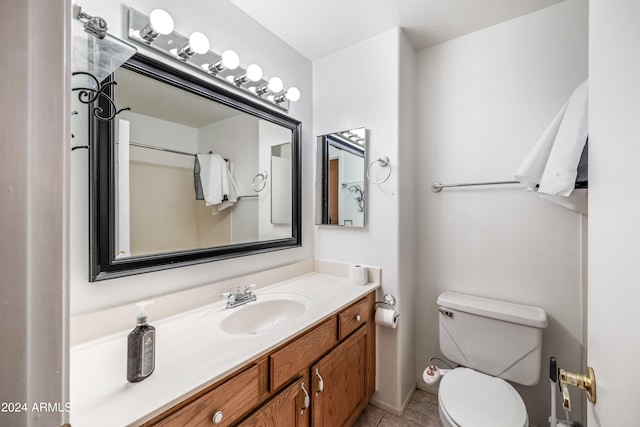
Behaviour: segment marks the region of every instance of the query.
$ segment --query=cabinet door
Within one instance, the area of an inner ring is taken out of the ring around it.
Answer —
[[[312,388],[312,411],[313,427],[338,427],[352,424],[355,419],[367,404],[366,351],[367,327],[362,327],[311,368]]]
[[[280,392],[265,405],[260,408],[252,415],[239,424],[239,427],[308,427],[310,419],[309,414],[310,398],[309,383],[306,376],[300,378]]]

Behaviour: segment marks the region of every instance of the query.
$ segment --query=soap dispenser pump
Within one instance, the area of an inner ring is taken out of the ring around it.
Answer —
[[[127,377],[128,382],[138,382],[143,380],[149,376],[154,371],[155,365],[155,328],[147,323],[147,319],[146,306],[154,302],[148,301],[143,301],[136,304],[138,311],[136,326],[128,335]]]

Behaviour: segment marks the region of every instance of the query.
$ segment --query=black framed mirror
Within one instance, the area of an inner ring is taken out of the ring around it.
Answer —
[[[109,121],[90,118],[91,152],[90,177],[90,282],[301,246],[301,123],[271,108],[137,53],[108,79],[117,83],[108,86],[106,93],[119,108],[130,107]],[[112,107],[103,96],[94,105],[108,112]],[[280,207],[277,219],[271,212]]]

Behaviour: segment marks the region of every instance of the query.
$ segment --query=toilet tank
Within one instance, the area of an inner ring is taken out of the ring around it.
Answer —
[[[439,296],[437,301],[439,312],[439,339],[441,352],[449,360],[484,373],[528,386],[537,384],[540,378],[542,347],[542,331],[547,325],[546,312],[541,308],[511,303],[451,292],[444,292]]]

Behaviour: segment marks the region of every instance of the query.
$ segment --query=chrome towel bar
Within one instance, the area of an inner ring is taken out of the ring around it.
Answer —
[[[432,191],[436,193],[440,192],[444,188],[456,187],[479,186],[492,185],[515,184],[520,184],[520,181],[493,181],[491,182],[464,183],[452,184],[443,184],[439,182],[434,182],[431,187]]]

